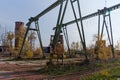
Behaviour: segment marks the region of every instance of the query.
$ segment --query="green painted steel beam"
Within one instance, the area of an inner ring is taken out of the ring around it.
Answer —
[[[32,22],[36,21],[36,19],[38,19],[53,9],[58,6],[66,0],[57,0],[57,1],[44,10],[39,14],[34,17],[32,17],[30,18],[28,23],[25,25],[28,25],[26,26],[31,25]]]
[[[120,4],[118,4],[113,6],[112,6],[108,8],[105,7],[105,8],[98,11],[94,13],[92,13],[88,15],[81,17],[83,18],[78,18],[77,21],[89,19],[90,18],[97,16],[100,14],[101,15],[105,13],[103,12],[106,12],[111,13],[109,12],[120,8]],[[77,20],[73,20],[62,24],[63,27],[69,25],[74,24],[76,21]],[[56,27],[53,28],[53,29],[54,30]]]
[[[106,8],[100,10],[96,12],[85,16],[80,19],[81,18],[77,19],[77,21],[84,20],[97,16],[100,14],[101,15],[105,12],[109,12],[120,8],[120,4],[118,4],[113,6],[112,6],[108,8],[104,7]],[[72,24],[76,22],[76,20],[73,20],[69,22],[63,24],[63,26],[66,25],[66,26]],[[53,27],[53,29],[54,29],[54,28]]]

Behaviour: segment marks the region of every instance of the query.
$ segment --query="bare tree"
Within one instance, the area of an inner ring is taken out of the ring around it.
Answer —
[[[31,46],[31,50],[35,49],[34,48],[36,36],[35,38],[35,32],[31,32],[28,37],[28,41],[29,41]]]
[[[12,32],[7,32],[7,38],[8,44],[10,47],[14,47],[11,45],[13,45],[14,33]]]

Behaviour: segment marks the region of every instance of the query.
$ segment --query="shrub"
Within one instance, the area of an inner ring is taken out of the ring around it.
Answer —
[[[57,54],[54,54],[53,57],[55,59],[57,59]],[[66,55],[64,53],[63,55],[63,59],[66,59]]]
[[[109,76],[109,74],[108,70],[101,70],[100,73],[101,76],[107,76],[105,77]]]
[[[42,52],[41,48],[37,48],[34,52],[34,56],[37,57],[41,57],[42,56]]]
[[[33,56],[33,52],[29,50],[27,52],[26,50],[25,57],[26,58],[32,58]]]
[[[53,56],[54,59],[57,59],[57,55],[55,53]]]

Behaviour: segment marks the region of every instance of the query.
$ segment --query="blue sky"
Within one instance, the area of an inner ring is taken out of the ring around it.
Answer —
[[[1,35],[5,27],[7,31],[14,31],[15,23],[17,21],[22,21],[26,24],[27,23],[29,18],[33,16],[33,17],[40,13],[41,12],[50,5],[56,1],[57,0],[1,0],[0,6],[0,26],[1,24],[0,31],[1,29],[0,34]],[[48,44],[49,46],[50,36],[52,34],[54,34],[54,31],[51,29],[56,25],[57,19],[57,18],[59,7],[56,8],[45,15],[39,19],[39,21],[42,37],[43,45],[47,46]],[[120,3],[120,0],[106,0],[107,1],[105,5],[105,0],[84,0],[80,0],[82,15],[83,16],[84,16],[91,13],[95,12],[99,9],[101,9],[105,7],[105,6],[107,7]],[[88,45],[92,44],[90,43],[94,43],[93,40],[93,35],[97,33],[97,24],[98,22],[97,17],[96,17],[83,21],[85,32],[85,36],[87,44]],[[119,20],[120,16],[120,9],[117,10],[113,11],[112,10],[111,14],[113,30],[114,36],[114,41],[116,44],[117,40],[120,40],[120,34],[119,32],[120,28],[120,24]],[[73,24],[68,26],[68,30],[70,42],[76,41],[74,42],[80,41],[78,34],[78,32],[75,24]],[[69,4],[68,6],[65,17],[64,22],[66,22],[70,21],[74,19],[73,14],[71,10],[71,8]],[[106,37],[104,38],[107,39]],[[106,34],[104,35],[106,36]]]

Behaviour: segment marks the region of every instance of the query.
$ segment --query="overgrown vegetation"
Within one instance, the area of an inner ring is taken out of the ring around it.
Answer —
[[[100,70],[99,72],[88,77],[80,78],[80,80],[117,80],[119,78],[120,74],[120,67],[115,68],[110,69]]]
[[[44,74],[53,76],[57,76],[70,74],[75,73],[83,73],[83,75],[86,71],[87,72],[91,71],[91,73],[94,72],[101,70],[103,71],[101,71],[98,73],[92,76],[92,78],[94,78],[95,76],[95,79],[92,79],[91,78],[91,77],[88,79],[87,80],[89,80],[90,79],[90,80],[96,80],[97,76],[99,78],[103,77],[104,78],[102,80],[105,80],[106,76],[108,77],[107,80],[110,80],[111,77],[112,79],[114,75],[109,76],[109,73],[114,73],[114,70],[111,70],[111,72],[107,70],[103,70],[104,69],[115,66],[118,66],[120,63],[119,59],[118,61],[114,60],[116,61],[112,60],[114,61],[106,62],[102,63],[104,62],[97,62],[89,64],[85,64],[81,63],[77,64],[79,63],[68,62],[70,63],[62,65],[59,64],[50,66],[46,66],[43,68],[39,70],[35,71],[34,72],[38,74]],[[119,74],[117,75],[114,76],[118,76],[120,74],[120,71],[119,73],[118,71]]]
[[[82,71],[86,71],[90,69],[89,68],[84,66],[80,66],[75,64],[70,63],[72,64],[63,65],[59,65],[61,64],[52,66],[47,66],[42,69],[35,71],[40,74],[42,74],[40,73],[54,76],[64,75],[73,73]]]

